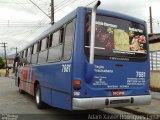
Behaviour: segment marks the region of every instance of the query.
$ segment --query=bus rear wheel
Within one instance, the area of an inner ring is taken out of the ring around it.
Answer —
[[[19,83],[19,92],[20,94],[24,94],[25,92],[26,91],[22,90],[22,84],[20,80]]]
[[[41,89],[39,83],[36,87],[35,92],[35,98],[36,104],[38,109],[43,109],[45,105],[42,101],[41,98]]]

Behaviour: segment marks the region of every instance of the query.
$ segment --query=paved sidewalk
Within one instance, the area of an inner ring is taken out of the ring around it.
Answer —
[[[134,106],[130,106],[118,108],[115,109],[118,109],[117,112],[113,109],[112,108],[108,108],[104,110],[106,112],[111,111],[111,114],[127,114],[132,113],[130,114],[141,115],[147,115],[151,116],[148,118],[152,118],[150,117],[155,118],[152,120],[160,120],[160,92],[151,92],[152,97],[152,101],[150,105],[144,105]],[[6,78],[6,80],[1,80],[1,82],[6,82],[7,79],[14,77],[12,74],[11,76],[8,77],[10,78],[5,77],[3,78],[2,76],[2,79]],[[3,92],[4,89],[5,88],[9,88],[3,85],[4,88],[2,88],[1,88]],[[6,84],[7,86],[9,82],[10,83],[11,80],[9,80],[7,84]],[[13,84],[9,85],[13,87]],[[118,111],[118,110],[122,110],[123,111]],[[11,89],[6,89],[9,90]],[[9,100],[11,99],[6,99]],[[13,101],[12,98],[11,100]],[[33,100],[32,102],[34,103]],[[13,91],[12,89],[11,91]],[[16,92],[15,94],[17,94]],[[129,113],[127,113],[128,111]]]
[[[156,99],[160,101],[160,92],[151,92],[152,98],[152,99]]]

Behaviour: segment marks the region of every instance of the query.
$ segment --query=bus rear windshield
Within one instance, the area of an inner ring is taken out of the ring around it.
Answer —
[[[101,15],[97,15],[96,20],[96,26],[95,45],[95,57],[96,57],[114,60],[125,60],[130,61],[135,60],[133,61],[145,60],[147,56],[147,51],[146,38],[145,29],[144,25],[133,22],[127,20],[111,17]],[[86,23],[85,42],[85,51],[87,55],[89,55],[90,41],[90,19],[91,17],[89,13],[86,17]]]

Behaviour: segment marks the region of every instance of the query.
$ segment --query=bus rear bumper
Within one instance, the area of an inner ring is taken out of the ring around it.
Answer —
[[[72,103],[73,101],[73,110],[78,110],[95,109],[100,109],[110,107],[118,107],[127,106],[142,105],[146,105],[151,103],[151,95],[141,95],[139,96],[130,96],[114,97],[103,97],[87,98],[73,98]]]

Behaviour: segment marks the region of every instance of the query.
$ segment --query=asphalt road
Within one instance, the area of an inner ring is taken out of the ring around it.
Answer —
[[[36,107],[34,97],[31,96],[27,94],[19,94],[18,87],[15,86],[15,80],[13,79],[8,78],[4,77],[0,77],[0,120],[92,120],[96,119],[99,120],[101,119],[106,120],[115,119],[113,120],[122,119],[122,118],[119,117],[127,117],[129,114],[129,116],[134,115],[134,114],[118,110],[112,108],[108,108],[101,110],[96,110],[76,111],[69,111],[51,107],[47,107],[46,109],[40,110]],[[128,115],[126,116],[121,116],[123,115]]]
[[[51,107],[47,107],[46,109],[41,110],[37,109],[36,105],[35,104],[34,97],[31,96],[27,94],[19,94],[18,89],[19,88],[15,86],[14,81],[15,83],[14,79],[7,78],[3,77],[0,77],[0,116],[0,120],[5,120],[11,118],[17,119],[20,120],[31,120],[36,119],[41,120],[39,119],[45,120],[43,119],[52,120],[67,120],[90,119],[94,117],[93,115],[101,115],[98,117],[103,117],[109,114],[105,113],[107,112],[98,111],[98,110],[79,111],[68,111]]]

